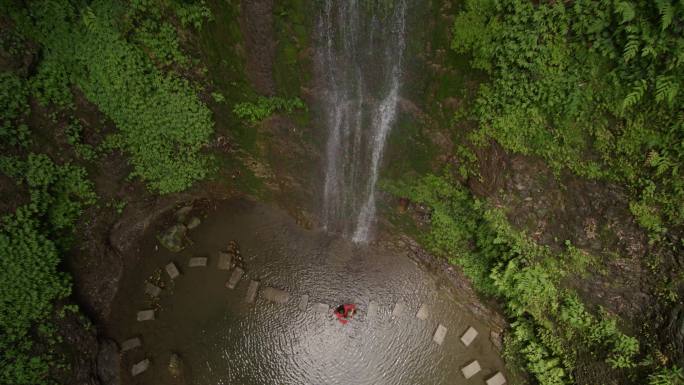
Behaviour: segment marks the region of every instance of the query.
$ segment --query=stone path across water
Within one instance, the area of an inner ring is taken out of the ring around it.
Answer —
[[[259,291],[264,299],[277,304],[285,304],[289,302],[291,296],[287,291],[272,287],[265,287],[260,290],[260,282],[255,280],[251,279],[245,297],[245,303],[254,303]],[[230,271],[233,266],[231,274],[225,285],[228,289],[234,290],[245,275],[244,269],[232,265],[234,259],[229,253],[220,251],[216,266],[218,270]],[[476,359],[461,368],[462,375],[467,380],[483,370]],[[474,342],[479,333],[474,327],[469,326],[459,339],[466,348]],[[133,337],[121,343],[121,353],[142,347],[142,343],[139,337]],[[448,329],[439,323],[433,334],[433,341],[440,346],[445,342]],[[147,358],[134,364],[131,369],[131,376],[140,375],[150,367],[150,360]],[[369,300],[367,306],[365,320],[371,320],[377,316],[379,308],[377,301]],[[486,380],[486,385],[506,385],[506,379],[502,372],[497,372]],[[395,319],[402,316],[408,306],[401,300],[398,300],[392,309],[391,318]],[[174,262],[170,262],[163,267],[172,281],[182,276]],[[137,321],[152,321],[156,318],[154,309],[146,309],[137,312]],[[163,288],[146,281],[145,286],[145,293],[153,298],[159,297]],[[209,258],[204,257],[193,257],[188,260],[188,267],[207,267]],[[426,321],[429,316],[429,306],[423,302],[414,316],[421,321]],[[330,305],[323,303],[314,303],[311,307],[314,312],[322,314],[330,314]],[[300,297],[297,306],[300,311],[307,311],[309,302],[309,295],[305,294]]]

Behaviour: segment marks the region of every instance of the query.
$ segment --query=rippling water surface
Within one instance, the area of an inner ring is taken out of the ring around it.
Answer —
[[[125,353],[123,360],[126,384],[173,384],[167,369],[170,353],[182,356],[186,369],[186,383],[239,385],[256,384],[378,384],[481,384],[487,376],[503,367],[488,338],[490,332],[460,305],[452,288],[442,286],[439,275],[426,271],[406,256],[352,243],[317,232],[301,229],[284,213],[272,207],[244,202],[231,202],[216,208],[190,236],[194,244],[177,254],[155,249],[154,234],[149,234],[141,252],[139,267],[124,278],[124,286],[117,299],[110,324],[111,332],[119,341],[138,334],[143,340],[143,348]],[[143,286],[144,279],[172,259],[181,269],[183,275],[163,292],[156,321],[140,323],[135,321],[135,312],[147,307]],[[224,248],[231,239],[240,244],[247,274],[234,291],[223,287],[230,273],[215,269],[217,251]],[[248,279],[258,279],[262,284],[287,290],[291,296],[288,305],[272,304],[258,296],[255,304],[244,303]],[[348,302],[358,303],[362,312],[351,322],[343,326],[331,316],[315,313],[310,306],[317,301],[332,306]],[[483,367],[482,373],[467,381],[460,375],[460,367],[476,358]],[[128,376],[129,366],[146,357],[153,361],[150,370],[135,379]],[[471,347],[465,348],[458,337],[470,325],[475,326],[481,333]],[[441,347],[431,340],[438,322],[450,329]],[[208,268],[187,268],[187,259],[193,256],[209,256]],[[422,302],[430,306],[430,316],[425,322],[414,316]],[[403,301],[407,306],[403,315],[393,319],[391,312],[396,301]],[[368,320],[365,311],[370,299],[378,303],[380,311]],[[309,294],[309,308],[304,313],[298,309],[299,298]]]

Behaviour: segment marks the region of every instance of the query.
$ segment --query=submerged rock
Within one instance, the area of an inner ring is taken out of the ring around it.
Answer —
[[[168,365],[169,374],[176,379],[183,379],[185,375],[185,371],[184,364],[182,360],[179,355],[175,353],[171,353]]]
[[[173,252],[180,252],[185,246],[185,242],[187,231],[187,227],[182,224],[175,224],[159,236],[158,239],[162,245],[169,250]]]
[[[193,217],[189,219],[186,224],[187,229],[193,229],[197,227],[201,224],[201,220],[197,217]]]

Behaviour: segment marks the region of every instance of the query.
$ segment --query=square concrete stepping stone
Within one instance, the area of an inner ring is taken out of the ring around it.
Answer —
[[[150,309],[151,310],[143,310],[138,312],[137,315],[137,321],[141,322],[144,321],[150,321],[155,319],[155,311]]]
[[[308,295],[303,295],[300,299],[298,306],[299,310],[305,312],[307,309],[309,297]]]
[[[447,332],[447,328],[441,324],[439,324],[433,336],[433,341],[439,345],[442,345],[446,336]]]
[[[218,255],[218,259],[217,268],[220,270],[230,270],[232,259],[231,254],[221,251]]]
[[[180,272],[176,266],[172,261],[165,266],[165,269],[167,273],[172,280],[180,276]]]
[[[466,347],[470,345],[477,336],[478,334],[477,330],[470,326],[466,331],[461,337],[461,341]]]
[[[159,296],[162,290],[161,288],[151,283],[147,282],[145,282],[145,293],[151,297],[155,298]]]
[[[251,280],[249,284],[249,285],[245,299],[245,302],[249,303],[253,303],[255,300],[257,293],[258,288],[259,286],[259,282],[254,280]]]
[[[506,384],[506,379],[502,373],[498,372],[497,373],[488,379],[486,380],[486,384],[489,385],[502,385]]]
[[[190,258],[188,265],[190,267],[206,267],[208,262],[208,258],[204,257],[192,257],[194,258]]]
[[[132,376],[136,376],[144,372],[148,369],[150,364],[150,360],[149,359],[145,359],[145,360],[139,362],[133,365],[131,371]]]
[[[400,316],[404,311],[406,307],[406,305],[401,301],[400,301],[395,304],[395,305],[391,315],[393,319],[394,318]]]
[[[461,369],[463,376],[467,379],[469,379],[481,371],[480,363],[476,360],[473,361]]]
[[[139,347],[142,345],[140,338],[136,337],[126,340],[121,343],[121,352],[125,352]]]
[[[327,314],[329,311],[329,306],[326,304],[320,303],[316,303],[312,306],[314,311],[314,312],[318,313]]]
[[[375,317],[377,313],[378,310],[378,306],[377,302],[373,301],[370,301],[368,306],[367,308],[366,319],[371,319]]]
[[[424,321],[427,320],[427,319],[429,315],[429,309],[427,305],[423,303],[416,314],[416,318],[417,318]]]
[[[238,267],[236,267],[225,286],[230,289],[234,289],[237,285],[244,274],[244,270]]]
[[[283,290],[271,287],[267,287],[262,290],[262,297],[268,300],[276,303],[283,304],[287,303],[289,299],[289,293]]]

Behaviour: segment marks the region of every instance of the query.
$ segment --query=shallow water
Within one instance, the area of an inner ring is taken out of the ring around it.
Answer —
[[[247,385],[252,384],[412,384],[480,384],[503,366],[488,338],[489,330],[462,307],[454,290],[441,286],[439,274],[428,272],[406,256],[352,243],[323,233],[299,228],[287,214],[269,206],[239,201],[222,204],[189,234],[194,243],[178,255],[156,247],[155,234],[147,234],[141,250],[139,267],[125,277],[110,320],[110,333],[120,342],[132,336],[141,336],[143,348],[123,353],[124,384],[173,384],[167,368],[171,351],[180,354],[186,366],[186,383]],[[143,287],[145,278],[170,261],[175,261],[183,274],[163,291],[156,321],[136,322],[136,311],[149,308]],[[231,273],[216,269],[217,253],[234,239],[240,244],[247,274],[234,291],[223,286]],[[291,294],[288,305],[273,304],[258,296],[255,304],[244,303],[249,279],[259,279],[261,287],[270,286],[287,290]],[[316,314],[311,307],[316,301],[333,306],[348,302],[358,303],[361,311],[348,325],[342,325],[330,315]],[[484,370],[466,382],[459,369],[476,358]],[[150,369],[138,377],[130,378],[130,365],[146,357],[152,361]],[[458,338],[470,324],[481,333],[470,347],[464,347]],[[449,329],[442,347],[432,341],[432,335],[439,322]],[[209,256],[209,267],[188,269],[187,260],[193,256]],[[414,316],[422,302],[430,306],[430,317],[423,322]],[[377,302],[380,308],[374,317],[366,319],[365,309],[370,299]],[[402,315],[392,320],[391,311],[399,299],[408,305]],[[309,307],[305,313],[298,309],[299,298],[309,294]]]

